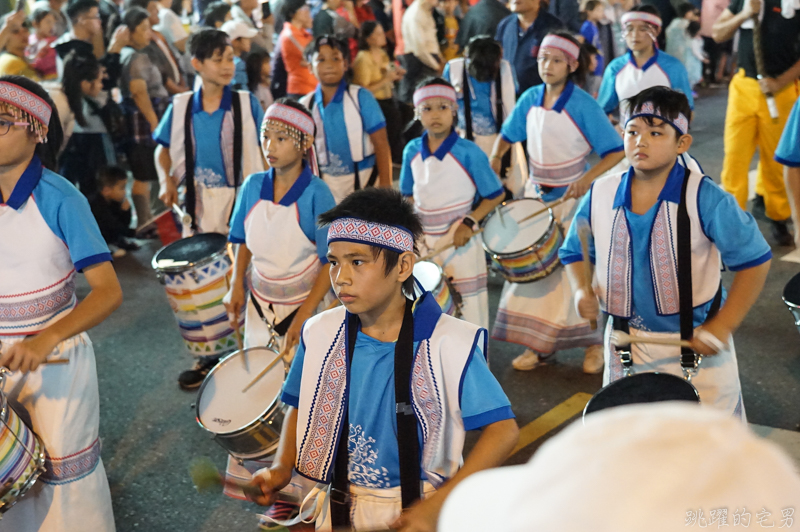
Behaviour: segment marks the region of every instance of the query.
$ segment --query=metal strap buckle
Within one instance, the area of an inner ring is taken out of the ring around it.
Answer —
[[[404,403],[396,403],[396,413],[399,414],[409,415],[413,415],[413,408],[411,405]]]
[[[329,499],[331,503],[342,505],[349,505],[351,498],[351,494],[331,487],[329,494]]]
[[[702,355],[695,354],[695,358],[693,366],[684,366],[682,363],[681,367],[683,374],[684,378],[687,382],[691,382],[692,378],[697,375],[702,359]]]

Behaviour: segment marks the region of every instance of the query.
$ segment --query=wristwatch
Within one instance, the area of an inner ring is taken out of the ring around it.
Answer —
[[[467,216],[463,219],[462,219],[461,223],[467,226],[470,230],[474,231],[478,223],[475,219],[470,216]]]

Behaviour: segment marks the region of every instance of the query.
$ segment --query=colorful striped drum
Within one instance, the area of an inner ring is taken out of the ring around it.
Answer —
[[[0,391],[0,403],[2,407],[0,414],[0,513],[4,513],[16,503],[34,484],[38,478],[45,470],[45,451],[44,446],[40,439],[23,421],[7,401],[5,396]]]
[[[414,265],[413,275],[425,291],[430,291],[445,314],[457,317],[461,317],[460,306],[456,300],[461,298],[450,285],[441,268],[438,264],[428,261],[420,261]]]
[[[534,281],[548,275],[559,266],[558,251],[564,240],[562,229],[550,209],[538,216],[525,220],[529,216],[547,206],[539,200],[527,198],[505,202],[487,218],[483,231],[483,246],[495,266],[507,281],[519,283]]]
[[[227,238],[222,234],[206,233],[179,240],[159,250],[152,260],[152,265],[165,287],[168,299],[175,316],[187,349],[194,356],[220,355],[237,349],[235,334],[230,325],[222,300],[229,289],[232,261],[227,252]],[[244,323],[244,312],[240,320]]]

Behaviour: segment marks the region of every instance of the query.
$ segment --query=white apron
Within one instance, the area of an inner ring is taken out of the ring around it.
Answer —
[[[638,94],[645,89],[657,86],[671,87],[670,79],[657,62],[652,63],[646,70],[639,69],[630,59],[618,73],[615,79],[615,90],[620,103],[619,108],[621,116],[627,113],[627,109],[626,100]]]

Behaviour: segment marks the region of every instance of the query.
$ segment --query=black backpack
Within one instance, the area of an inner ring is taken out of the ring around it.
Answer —
[[[281,51],[283,41],[283,37],[279,37],[271,62],[271,71],[272,75],[270,84],[270,88],[273,98],[276,100],[287,95],[288,75],[283,59]],[[301,46],[294,37],[290,35],[288,39],[299,49],[302,55],[303,51]]]

